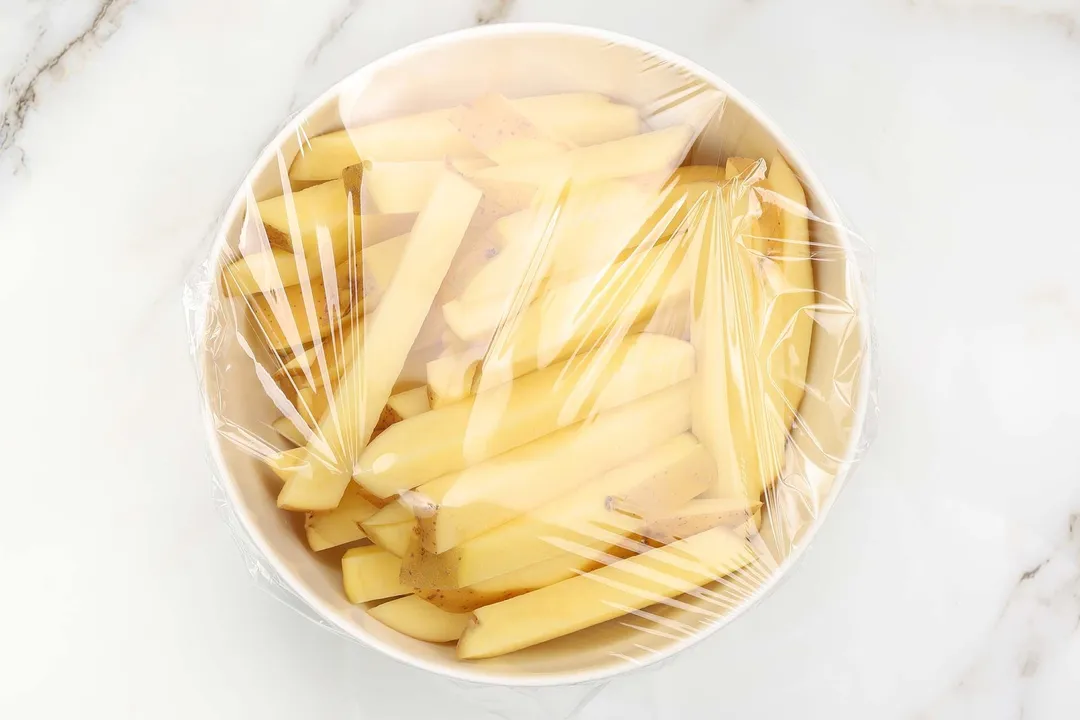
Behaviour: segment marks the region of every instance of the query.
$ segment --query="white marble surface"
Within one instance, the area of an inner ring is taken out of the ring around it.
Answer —
[[[3,508],[0,549],[0,717],[229,718],[567,717],[596,718],[956,718],[1054,720],[1080,717],[1080,472],[1073,454],[1080,428],[1080,288],[1080,232],[1074,219],[1080,188],[1080,0],[354,0],[3,0],[0,4],[0,247],[3,253]],[[528,694],[464,689],[408,669],[321,630],[279,604],[249,576],[212,504],[180,298],[182,281],[248,165],[287,116],[355,67],[411,41],[476,22],[551,20],[597,25],[654,40],[705,64],[759,102],[797,140],[874,249],[880,362],[878,441],[805,560],[779,589],[740,621],[662,668],[605,685]]]

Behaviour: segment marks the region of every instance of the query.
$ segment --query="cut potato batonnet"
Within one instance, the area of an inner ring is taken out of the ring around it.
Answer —
[[[340,562],[342,595],[392,631],[433,644],[454,643],[462,663],[519,651],[611,621],[663,628],[667,611],[690,607],[708,624],[754,591],[778,561],[763,539],[763,522],[775,523],[783,508],[773,505],[803,398],[818,311],[807,195],[783,156],[732,156],[698,141],[703,122],[667,116],[665,106],[637,107],[597,93],[568,93],[519,98],[488,94],[455,106],[391,118],[304,138],[297,156],[279,168],[283,192],[249,202],[240,244],[227,252],[220,273],[220,293],[239,316],[243,344],[276,411],[262,426],[235,433],[263,459],[280,512],[293,514],[314,562]]]

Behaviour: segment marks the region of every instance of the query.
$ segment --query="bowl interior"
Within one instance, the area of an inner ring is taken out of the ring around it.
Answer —
[[[681,607],[666,607],[652,619],[632,616],[501,658],[465,663],[455,660],[453,647],[433,646],[392,632],[346,601],[340,586],[339,552],[323,552],[317,560],[306,546],[298,522],[275,506],[278,483],[255,456],[283,443],[269,423],[280,416],[256,372],[257,362],[272,367],[243,323],[235,321],[243,312],[215,293],[210,297],[202,359],[220,477],[246,530],[284,582],[323,617],[343,631],[402,660],[459,678],[523,684],[569,682],[595,678],[660,658],[716,629],[752,602],[747,596],[756,595],[780,575],[816,528],[847,467],[862,421],[867,357],[858,286],[836,210],[799,157],[760,114],[715,77],[658,49],[606,34],[566,28],[511,27],[507,29],[461,33],[425,42],[394,54],[354,74],[325,95],[286,128],[264,152],[231,207],[215,250],[217,263],[225,247],[236,248],[247,202],[277,195],[302,138],[377,119],[458,104],[492,91],[513,97],[572,91],[596,91],[641,108],[653,127],[688,121],[702,128],[693,161],[713,164],[733,155],[769,158],[779,149],[803,181],[813,214],[814,270],[820,308],[813,339],[807,391],[789,447],[788,463],[763,524],[763,537],[780,567],[768,577],[747,573],[713,589],[731,595],[730,602],[687,597]]]

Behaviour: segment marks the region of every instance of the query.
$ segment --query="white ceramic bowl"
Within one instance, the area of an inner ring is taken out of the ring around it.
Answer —
[[[242,353],[230,312],[219,312],[225,301],[211,291],[204,319],[213,333],[199,341],[206,396],[215,420],[209,428],[218,475],[236,515],[254,545],[281,581],[328,623],[344,633],[403,662],[455,678],[498,684],[545,685],[595,680],[662,659],[703,639],[739,615],[783,576],[817,530],[849,469],[863,424],[870,373],[865,312],[848,245],[836,209],[800,155],[761,112],[714,74],[672,53],[637,40],[602,31],[561,25],[521,24],[471,29],[427,40],[388,55],[344,79],[291,121],[265,149],[229,208],[213,250],[214,278],[225,248],[236,247],[249,190],[259,199],[280,194],[282,173],[298,150],[299,127],[309,136],[341,128],[345,116],[351,124],[457,104],[494,91],[513,97],[572,91],[596,91],[637,106],[656,105],[657,95],[691,82],[727,97],[722,118],[707,128],[697,150],[712,159],[734,155],[770,158],[778,148],[804,182],[814,214],[815,278],[820,297],[851,309],[850,317],[837,332],[815,332],[808,381],[809,390],[791,446],[803,450],[792,454],[788,471],[798,482],[781,483],[779,500],[799,542],[776,549],[780,567],[756,587],[750,598],[693,635],[675,638],[642,631],[616,621],[500,658],[471,662],[457,661],[452,647],[435,646],[400,635],[367,616],[364,608],[350,605],[342,594],[337,555],[317,558],[307,549],[296,521],[274,505],[277,483],[259,461],[224,435],[243,427],[249,442],[276,441],[269,424],[278,414],[259,385],[249,359]],[[701,623],[683,610],[663,609],[670,620]],[[808,515],[804,498],[817,507]]]

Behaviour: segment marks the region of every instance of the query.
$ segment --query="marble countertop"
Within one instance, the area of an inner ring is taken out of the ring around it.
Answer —
[[[0,5],[0,234],[4,256],[3,437],[5,518],[0,524],[0,716],[24,719],[108,715],[115,718],[483,717],[678,718],[694,717],[1051,720],[1080,717],[1080,469],[1072,454],[1080,428],[1080,284],[1080,231],[1074,219],[1080,185],[1080,0],[306,0],[5,0]],[[796,140],[875,252],[874,297],[880,363],[878,439],[804,560],[778,589],[738,622],[660,668],[598,686],[517,695],[505,690],[469,690],[391,661],[314,626],[266,594],[248,573],[213,505],[180,295],[183,282],[249,165],[284,120],[349,71],[413,40],[476,23],[559,20],[604,27],[665,45],[711,68],[759,103]],[[527,699],[531,714],[504,710]]]

